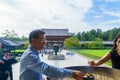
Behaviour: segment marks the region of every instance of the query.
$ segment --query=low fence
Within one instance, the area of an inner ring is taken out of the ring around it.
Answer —
[[[67,69],[78,70],[83,72],[84,73],[88,73],[93,75],[94,77],[94,79],[89,79],[90,80],[120,80],[120,70],[115,69],[111,68],[103,67],[97,67],[83,66],[73,66],[71,67],[66,67]],[[64,79],[60,78],[62,79],[58,78],[52,78],[49,80],[76,80],[72,78],[62,78]],[[88,79],[87,79],[87,80],[88,80]]]

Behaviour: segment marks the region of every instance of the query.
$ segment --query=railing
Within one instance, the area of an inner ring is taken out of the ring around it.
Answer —
[[[120,70],[110,68],[104,67],[97,67],[83,66],[75,66],[71,67],[66,67],[67,69],[78,70],[82,71],[84,73],[89,73],[93,75],[94,76],[94,80],[120,80]],[[56,78],[58,79],[52,78],[49,80],[76,80],[72,78],[66,78],[62,79],[58,78],[60,79]],[[92,80],[93,80],[93,79],[92,78]]]

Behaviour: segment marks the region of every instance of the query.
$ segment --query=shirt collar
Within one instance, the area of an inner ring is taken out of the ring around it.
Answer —
[[[33,51],[38,55],[39,55],[39,53],[35,48],[30,45],[28,46],[28,50],[32,50]]]
[[[3,58],[3,59],[7,60],[9,59],[4,56],[3,57]]]

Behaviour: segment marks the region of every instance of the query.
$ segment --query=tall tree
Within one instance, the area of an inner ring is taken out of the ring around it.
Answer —
[[[86,41],[87,39],[87,33],[86,35],[85,31],[82,32],[81,41]]]
[[[92,41],[96,38],[96,30],[92,29],[88,34],[89,35],[88,38],[91,42]]]
[[[96,33],[97,36],[95,37],[100,38],[102,39],[102,30],[101,29],[97,29],[97,35]]]
[[[78,40],[81,41],[81,33],[79,31],[76,36],[77,36]]]
[[[20,39],[17,34],[14,30],[10,31],[8,30],[4,30],[6,31],[2,33],[3,35],[3,37],[12,39],[17,41],[20,40]]]
[[[108,40],[111,41],[113,40],[113,30],[109,30]]]
[[[18,38],[18,37],[17,33],[13,30],[12,31],[6,30],[4,31],[6,32],[1,33],[5,36],[3,37],[10,38]]]

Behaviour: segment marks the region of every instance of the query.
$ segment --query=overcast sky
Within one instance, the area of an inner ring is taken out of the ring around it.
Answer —
[[[0,36],[2,36],[1,33],[6,32],[4,31],[8,29],[10,31],[14,30],[19,36],[26,35],[24,36],[28,36],[29,32],[34,29],[39,28],[39,29],[44,28],[50,28],[65,29],[69,29],[69,32],[77,32],[88,31],[92,29],[101,29],[105,31],[113,28],[117,28],[120,27],[120,0],[0,0]]]

